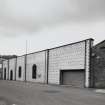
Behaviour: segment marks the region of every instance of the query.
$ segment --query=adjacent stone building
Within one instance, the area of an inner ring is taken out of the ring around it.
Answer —
[[[2,59],[0,59],[0,81],[2,78],[2,70],[3,72],[2,65]]]
[[[3,79],[15,80],[20,81],[26,81],[44,83],[51,84],[64,85],[68,85],[76,87],[91,87],[93,86],[91,78],[91,55],[93,43],[93,39],[88,39],[81,41],[74,43],[73,43],[66,45],[61,46],[54,48],[48,49],[41,51],[36,52],[20,56],[16,58],[11,59],[4,61],[3,62]]]
[[[101,88],[99,87],[104,88],[105,88],[105,40],[101,42],[96,45],[92,48],[92,66],[91,64],[92,70],[92,76],[91,77],[93,81],[93,86],[97,88]]]

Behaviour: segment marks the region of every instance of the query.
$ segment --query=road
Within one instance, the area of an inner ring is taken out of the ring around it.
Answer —
[[[11,81],[6,81],[0,80],[0,105],[105,105],[105,94],[97,93],[92,89],[84,89],[68,87],[56,86],[40,84],[25,82],[27,83],[23,82]]]

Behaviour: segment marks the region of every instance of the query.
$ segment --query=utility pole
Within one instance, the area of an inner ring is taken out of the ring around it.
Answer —
[[[26,55],[27,53],[27,39],[26,41]]]
[[[25,61],[25,82],[28,80],[26,80],[27,68],[27,39],[26,41],[26,48]]]

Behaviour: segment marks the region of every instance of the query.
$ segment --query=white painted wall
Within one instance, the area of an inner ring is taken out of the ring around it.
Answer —
[[[39,52],[27,55],[27,68],[26,66],[27,70],[26,69],[27,73],[27,77],[26,75],[27,79],[26,77],[27,81],[37,82],[44,83],[46,82],[45,78],[46,80],[46,74],[45,65],[46,67],[45,61],[45,57],[46,59],[45,54],[47,52],[43,51],[41,52]],[[37,75],[36,79],[32,79],[32,67],[34,63],[37,67]]]
[[[19,56],[21,57],[17,57],[17,61],[16,72],[16,80],[21,81],[25,81],[25,56]],[[18,75],[19,67],[20,65],[22,69],[21,76],[21,77],[20,79]]]
[[[60,84],[60,70],[80,69],[84,69],[85,71],[85,87],[89,87],[90,81],[90,48],[91,46],[92,48],[92,43],[90,47],[90,44],[94,41],[90,39],[83,41],[74,44],[68,45],[65,46],[52,49],[49,49],[49,53],[48,72],[48,83],[53,84]],[[42,51],[30,54],[27,55],[27,59],[26,74],[26,80],[29,81],[35,82],[46,83],[47,79],[47,49],[46,51]],[[12,59],[9,60],[9,74],[10,74],[10,69],[11,70],[13,70],[14,80],[15,78],[15,67],[16,69],[16,80],[21,81],[25,81],[25,56],[19,56],[21,57],[17,57],[17,61],[16,58]],[[36,79],[32,79],[32,67],[34,63],[37,67],[37,77]],[[4,77],[4,68],[6,68],[7,78],[8,79],[8,61],[6,60],[7,61],[3,61],[3,79]],[[18,77],[18,73],[19,67],[20,65],[22,68],[22,74],[21,78]]]
[[[6,81],[9,77],[8,76],[8,60],[4,60],[6,61],[3,61],[3,80],[4,78],[4,70],[6,67]]]
[[[49,78],[48,82],[52,84],[60,84],[60,70],[77,69],[85,69],[85,45],[85,41],[82,41],[82,42],[70,45],[69,45],[62,47],[61,47],[54,49],[49,50],[49,65],[48,80]],[[90,49],[87,47],[86,54],[87,54],[86,57],[87,55],[86,59],[89,59],[89,54],[88,54]],[[87,72],[89,68],[89,66],[88,68],[89,64],[88,65],[89,61],[90,60],[86,60],[87,61],[86,64],[87,62],[86,67]],[[89,46],[89,43],[87,43],[86,42],[87,46]],[[86,75],[88,75],[87,73]],[[87,80],[87,77],[86,78]]]
[[[13,80],[15,80],[15,76],[16,66],[16,58],[12,58],[14,59],[9,59],[9,81],[10,79],[10,73],[12,69],[13,72]]]

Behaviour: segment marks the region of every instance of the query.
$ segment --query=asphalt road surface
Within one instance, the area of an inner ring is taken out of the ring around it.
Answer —
[[[105,94],[100,93],[96,93],[93,89],[85,89],[75,88],[69,87],[55,86],[40,84],[31,83],[27,82],[25,84],[25,82],[7,81],[0,80],[0,105],[105,105]]]

